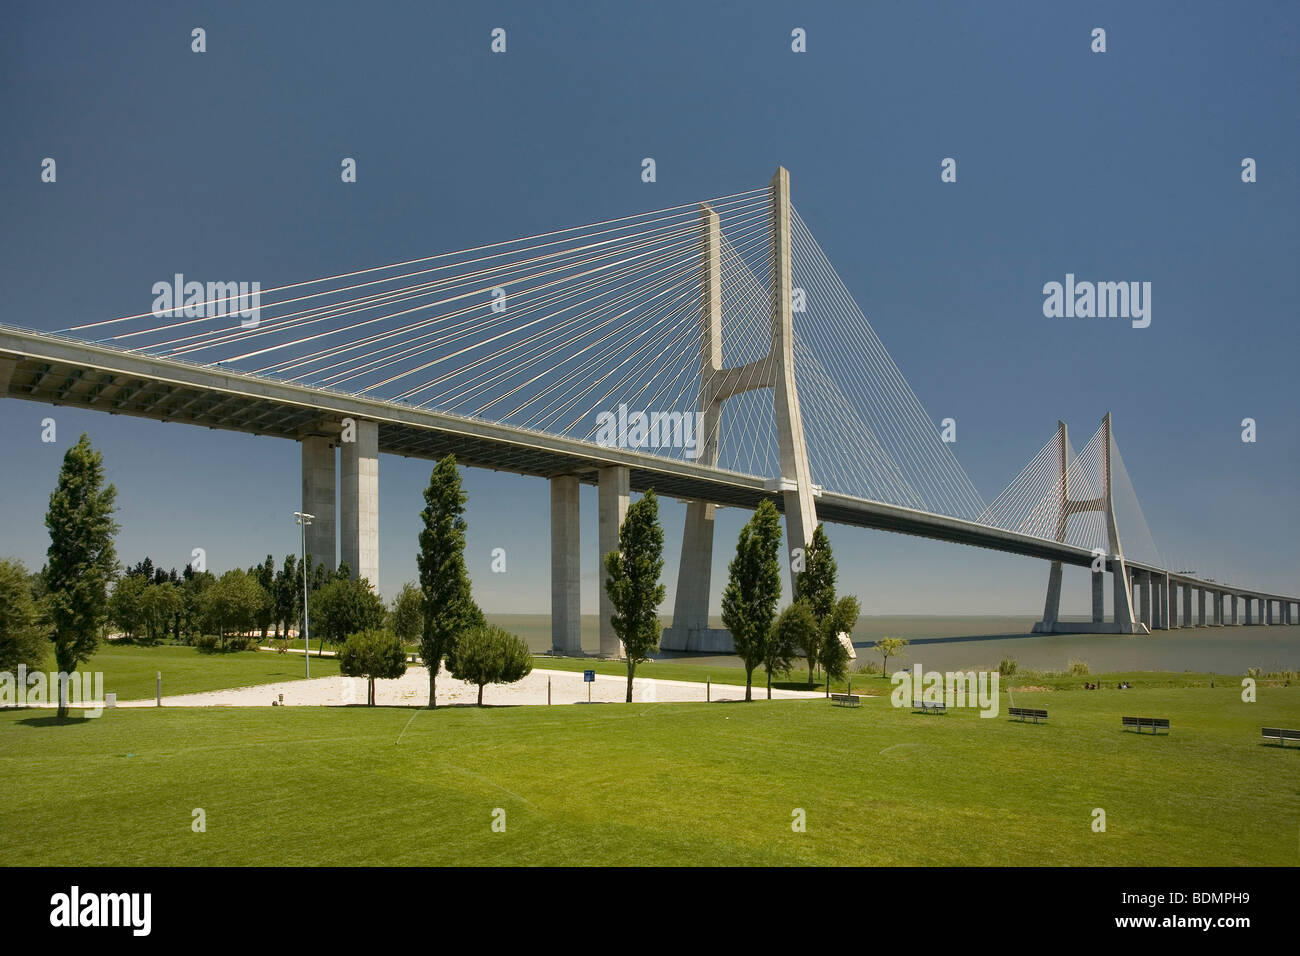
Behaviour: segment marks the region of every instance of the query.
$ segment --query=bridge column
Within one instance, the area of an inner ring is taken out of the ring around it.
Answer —
[[[1092,623],[1099,624],[1104,622],[1104,580],[1105,574],[1104,572],[1092,572],[1091,576],[1092,594]]]
[[[1156,606],[1155,617],[1155,626],[1160,629],[1169,629],[1168,614],[1168,600],[1167,575],[1156,576],[1154,583],[1154,594]]]
[[[1214,622],[1217,626],[1224,626],[1224,594],[1220,591],[1213,592]]]
[[[623,646],[614,631],[611,621],[614,609],[606,589],[608,573],[605,567],[605,555],[620,549],[619,533],[629,507],[630,485],[630,472],[627,466],[616,465],[599,468],[598,507],[598,533],[600,560],[599,568],[600,656],[604,658],[618,658],[623,656]]]
[[[550,479],[551,503],[551,544],[552,646],[557,653],[581,657],[580,519],[579,482],[577,476],[559,476]]]
[[[1191,627],[1195,626],[1192,612],[1192,587],[1184,582],[1182,589],[1183,607],[1182,612],[1183,626],[1187,627]]]
[[[1241,620],[1239,616],[1238,603],[1238,597],[1235,593],[1229,596],[1230,603],[1231,621],[1232,625],[1237,626],[1241,624]]]
[[[1058,561],[1050,562],[1049,579],[1042,620],[1034,626],[1033,631],[1044,633],[1052,633],[1058,624],[1060,598],[1063,570],[1062,563]]]
[[[787,536],[787,559],[791,558],[795,549],[806,548],[811,542],[817,523],[812,482],[795,381],[793,347],[790,185],[787,169],[779,167],[771,180],[771,252],[772,274],[771,297],[771,356],[775,371],[774,408]],[[791,566],[791,584],[793,589],[796,573]]]
[[[1179,627],[1177,598],[1177,583],[1168,577],[1165,597],[1166,605],[1166,614],[1169,628],[1174,629]]]
[[[1252,598],[1247,595],[1243,595],[1244,609],[1244,622],[1246,626],[1252,626],[1253,622],[1252,617]]]
[[[1125,566],[1122,558],[1116,557],[1112,559],[1114,623],[1118,633],[1135,633],[1132,594],[1128,570]]]
[[[1264,623],[1269,626],[1274,625],[1273,600],[1266,597],[1263,601],[1263,611]]]
[[[1197,589],[1197,627],[1204,627],[1207,625],[1206,614],[1206,591],[1203,587]]]
[[[349,441],[346,429],[341,444],[341,549],[343,561],[347,563],[354,578],[366,578],[373,591],[378,591],[379,501],[378,464],[378,425],[375,421],[355,420],[353,440]]]
[[[1141,590],[1140,610],[1141,622],[1150,631],[1153,626],[1153,610],[1152,575],[1150,571],[1140,572]]]
[[[314,517],[306,529],[306,549],[315,564],[323,565],[332,572],[337,566],[335,546],[336,530],[336,471],[333,439],[327,436],[310,435],[301,438],[302,464],[302,510]]]

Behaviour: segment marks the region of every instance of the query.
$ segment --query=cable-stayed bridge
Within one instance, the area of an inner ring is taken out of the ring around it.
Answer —
[[[630,492],[650,489],[688,501],[673,626],[664,633],[665,648],[729,650],[730,636],[707,626],[715,505],[751,508],[771,498],[785,514],[790,553],[796,560],[819,520],[907,533],[1045,559],[1051,563],[1041,631],[1140,632],[1163,626],[1295,622],[1298,599],[1170,570],[1159,557],[1107,417],[1077,453],[1062,422],[1038,454],[991,504],[984,502],[790,201],[788,174],[780,168],[768,187],[687,205],[252,292],[231,283],[160,282],[151,311],[77,326],[54,334],[0,326],[0,395],[297,440],[302,446],[303,510],[316,516],[306,546],[318,561],[336,564],[336,537],[352,571],[378,581],[378,459],[380,452],[433,459],[454,451],[460,463],[549,478],[551,486],[552,623],[555,648],[580,654],[579,484],[599,485],[599,552],[613,551]],[[1092,568],[1093,621],[1081,624],[1058,620],[1063,565]],[[619,651],[602,587],[601,653]],[[1111,574],[1111,614],[1106,619],[1105,574]]]

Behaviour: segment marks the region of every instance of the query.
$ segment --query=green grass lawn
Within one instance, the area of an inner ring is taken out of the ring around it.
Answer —
[[[1300,865],[1300,749],[1262,745],[1261,725],[1300,726],[1300,687],[1260,687],[1258,703],[1242,704],[1237,680],[1215,686],[1016,694],[1017,705],[1048,707],[1051,722],[1036,726],[1006,719],[981,719],[973,710],[921,716],[877,696],[853,711],[820,700],[717,704],[649,704],[475,709],[329,708],[129,709],[60,724],[48,710],[0,711],[0,767],[7,791],[0,805],[0,864],[521,864],[1226,865]],[[1170,717],[1173,733],[1153,737],[1120,730],[1122,714]],[[1093,808],[1106,810],[1108,832],[1092,833]],[[206,833],[191,832],[192,809],[206,810]],[[794,809],[806,811],[807,833],[790,829]],[[491,831],[494,808],[506,811],[506,833]]]
[[[304,678],[304,663],[302,654],[282,654],[266,651],[202,652],[191,646],[158,645],[153,647],[103,643],[92,658],[77,669],[82,672],[104,672],[104,692],[117,694],[120,701],[155,698],[156,673],[162,671],[164,696],[179,695],[299,679]],[[314,655],[311,660],[312,678],[339,675],[339,666],[336,658],[317,659]],[[46,670],[56,669],[52,656],[46,665]]]

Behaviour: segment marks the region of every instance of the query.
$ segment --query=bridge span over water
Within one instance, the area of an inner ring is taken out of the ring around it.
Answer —
[[[452,452],[461,464],[545,478],[551,483],[552,623],[555,649],[580,654],[579,484],[598,485],[600,553],[613,550],[631,492],[649,489],[688,502],[673,624],[663,635],[666,649],[730,651],[730,635],[708,626],[714,506],[753,509],[766,498],[784,512],[790,551],[806,546],[818,521],[886,530],[1042,559],[1050,563],[1044,615],[1035,630],[1141,632],[1160,627],[1296,623],[1300,599],[1168,570],[1154,549],[1107,417],[1077,454],[1063,422],[1040,452],[990,505],[983,502],[789,201],[789,177],[782,168],[764,190],[267,290],[272,299],[249,322],[201,286],[166,310],[92,323],[57,334],[0,326],[0,396],[295,440],[302,444],[303,510],[318,517],[308,529],[307,549],[319,562],[336,565],[335,537],[353,573],[378,581],[378,460],[381,453],[433,460]],[[1063,565],[1092,568],[1092,622],[1061,622],[1058,616]],[[668,443],[600,430],[619,410],[677,415]],[[601,654],[619,654],[602,587]],[[1121,539],[1119,513],[1126,501],[1134,517]],[[1113,611],[1104,618],[1107,573]]]

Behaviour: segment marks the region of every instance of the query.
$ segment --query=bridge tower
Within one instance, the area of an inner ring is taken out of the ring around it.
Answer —
[[[1064,421],[1058,421],[1058,516],[1055,540],[1064,543],[1070,515],[1088,512],[1100,512],[1104,515],[1109,555],[1106,560],[1112,572],[1114,617],[1111,627],[1103,627],[1104,605],[1104,571],[1092,571],[1092,624],[1064,624],[1058,620],[1063,567],[1060,561],[1051,562],[1043,619],[1033,626],[1033,633],[1059,633],[1105,631],[1136,633],[1131,585],[1115,517],[1112,475],[1112,454],[1111,415],[1108,411],[1102,421],[1102,488],[1099,496],[1086,499],[1071,499],[1069,481],[1068,430]],[[1144,583],[1144,594],[1149,595],[1152,585],[1149,579]]]
[[[700,217],[702,289],[700,410],[703,417],[698,462],[716,466],[718,459],[722,405],[727,399],[744,391],[772,388],[781,477],[770,488],[780,493],[785,516],[788,552],[808,546],[817,523],[813,488],[795,380],[793,346],[790,189],[788,170],[779,166],[770,185],[771,235],[770,349],[766,356],[742,366],[722,368],[722,240],[719,217],[712,208],[702,204]],[[728,631],[708,627],[715,504],[692,500],[687,506],[673,622],[661,635],[663,649],[728,652],[734,648]]]

